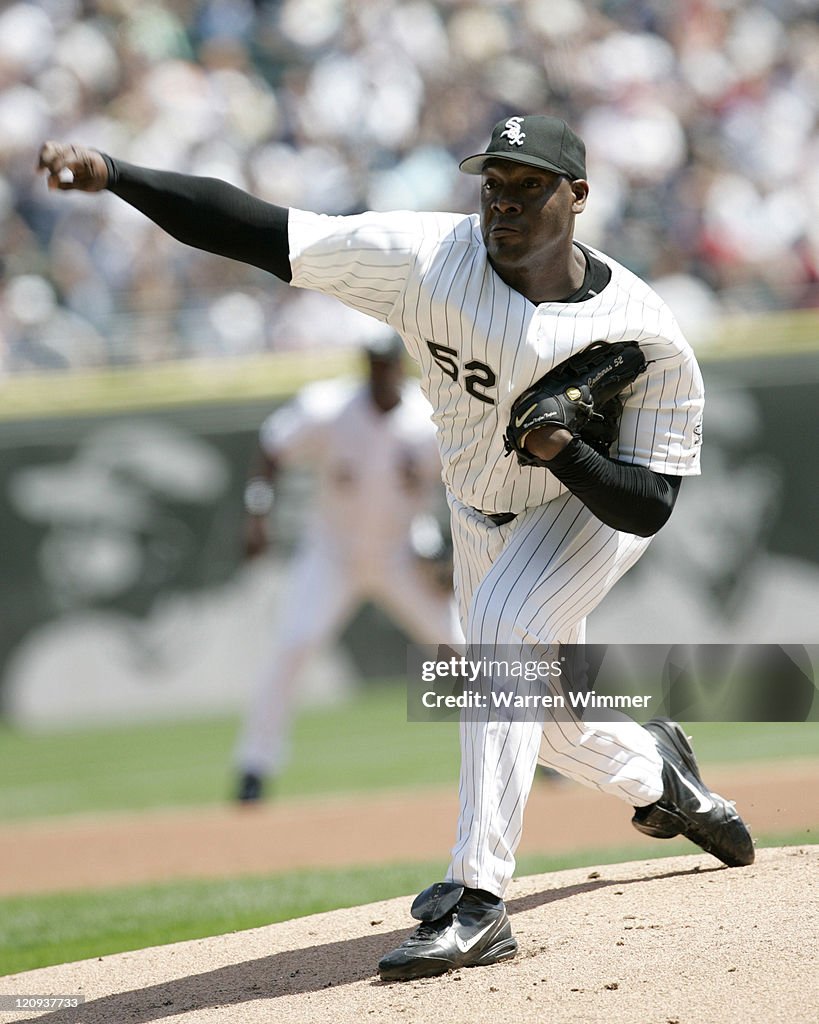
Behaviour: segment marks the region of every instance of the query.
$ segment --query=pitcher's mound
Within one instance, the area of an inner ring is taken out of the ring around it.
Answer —
[[[753,867],[727,870],[705,854],[570,870],[519,879],[506,898],[520,950],[516,960],[493,967],[461,970],[440,978],[407,983],[381,984],[374,970],[380,956],[403,940],[412,926],[407,897],[323,914],[256,929],[37,970],[1,979],[0,993],[85,995],[85,1005],[48,1014],[49,1024],[127,1024],[171,1019],[175,1022],[350,1024],[410,1022],[417,1024],[495,1024],[499,1021],[593,1024],[724,1024],[727,1019],[759,1024],[813,1022],[819,1002],[819,973],[816,969],[819,846],[761,850]],[[9,1021],[33,1019],[30,1014],[9,1014]]]

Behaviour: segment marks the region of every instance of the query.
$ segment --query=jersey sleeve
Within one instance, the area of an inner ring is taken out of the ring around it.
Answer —
[[[423,216],[409,212],[387,213],[368,213],[352,216],[327,216],[291,209],[289,225],[290,257],[293,286],[316,290],[337,297],[348,306],[386,322],[404,291],[424,237]]]
[[[260,445],[265,454],[286,464],[320,457],[325,447],[325,433],[344,400],[345,394],[339,382],[320,382],[305,388],[292,400],[273,411],[263,422],[259,432]]]
[[[700,471],[700,457],[704,400],[704,387],[702,377],[693,353],[686,343],[674,344],[659,338],[639,342],[649,364],[648,369],[625,394],[618,442],[610,454],[615,459],[649,468],[654,471],[676,476],[698,475]]]

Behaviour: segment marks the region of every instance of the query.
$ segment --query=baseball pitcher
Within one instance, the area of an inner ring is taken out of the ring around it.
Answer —
[[[584,144],[566,123],[551,116],[519,115],[496,124],[487,149],[462,161],[461,170],[477,177],[480,199],[478,214],[393,212],[334,217],[267,204],[219,181],[140,168],[87,149],[47,142],[39,157],[52,188],[110,189],[183,242],[259,266],[294,286],[319,290],[394,327],[421,370],[422,387],[431,405],[451,511],[457,598],[468,645],[582,643],[587,617],[640,556],[669,518],[683,479],[698,473],[704,387],[696,361],[671,312],[647,284],[603,253],[575,239],[575,223],[589,199]],[[638,830],[661,839],[683,834],[728,865],[750,864],[754,854],[751,837],[733,805],[704,785],[687,738],[673,721],[562,722],[545,710],[542,721],[461,721],[460,807],[456,837],[446,878],[422,891],[411,908],[419,927],[378,965],[382,980],[403,980],[512,958],[518,949],[503,902],[523,827],[524,808],[538,761],[626,803]]]

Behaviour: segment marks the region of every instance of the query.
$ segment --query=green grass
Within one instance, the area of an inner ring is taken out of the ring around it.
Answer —
[[[233,787],[231,754],[238,726],[235,717],[171,723],[143,724],[81,732],[28,735],[0,727],[0,819],[6,820],[66,814],[223,803]],[[458,763],[457,726],[453,723],[407,723],[404,686],[398,683],[367,687],[343,705],[309,710],[299,717],[294,733],[292,765],[279,782],[278,794],[289,797],[455,783]],[[819,756],[819,723],[697,723],[689,726],[702,764]]]
[[[805,722],[763,723],[737,723],[699,722],[687,724],[686,730],[693,738],[693,743],[699,762],[706,764],[775,760],[790,758],[819,758],[819,722]]]
[[[145,724],[81,732],[26,735],[0,728],[0,820],[64,814],[171,806],[191,806],[224,802],[234,787],[231,758],[239,723],[234,717],[170,723]],[[294,732],[292,765],[279,781],[276,792],[283,797],[362,791],[451,782],[457,777],[458,750],[455,724],[411,724],[406,721],[405,692],[400,684],[366,688],[346,704],[307,711],[298,718]]]
[[[419,891],[444,872],[442,861],[369,868],[291,872],[270,876],[214,881],[195,881],[81,893],[61,894],[0,900],[0,976],[60,963],[251,928],[342,907],[355,906]],[[585,850],[561,856],[527,856],[518,861],[518,877],[568,868],[655,858],[697,851],[689,844],[676,840],[672,843],[636,845],[606,850]],[[809,833],[763,838],[758,845],[802,844],[815,839]]]
[[[292,872],[276,876],[213,882],[185,882],[91,893],[58,894],[0,900],[0,973],[243,929],[317,912],[417,891],[444,870],[443,862],[350,870]],[[223,803],[232,786],[230,758],[238,721],[224,718],[31,736],[0,729],[0,817],[9,820],[35,816]],[[456,725],[408,723],[402,685],[368,687],[344,705],[307,711],[297,720],[292,766],[280,781],[281,797],[456,783],[458,756]],[[819,724],[727,724],[699,723],[689,727],[703,764],[819,755]],[[519,875],[584,865],[675,854],[692,848],[676,841],[671,844],[642,844],[622,849],[583,851],[571,856],[523,858]],[[812,841],[814,837],[807,833],[764,837],[761,844]]]
[[[314,872],[297,871],[266,877],[249,877],[211,882],[195,881],[117,889],[95,892],[6,899],[0,901],[0,974],[132,949],[236,931],[345,906],[351,906],[397,895],[428,883],[423,880],[439,875],[441,865],[398,865],[375,872],[370,868]]]

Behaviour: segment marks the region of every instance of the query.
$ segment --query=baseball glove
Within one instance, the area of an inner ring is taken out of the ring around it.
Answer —
[[[610,343],[598,341],[553,368],[518,397],[512,406],[510,421],[504,436],[506,454],[516,453],[518,464],[526,466],[549,466],[547,462],[525,450],[526,437],[534,430],[547,424],[567,428],[574,436],[579,436],[602,454],[606,454],[617,436],[622,405],[618,395],[646,369],[647,363],[637,343],[632,341]]]

